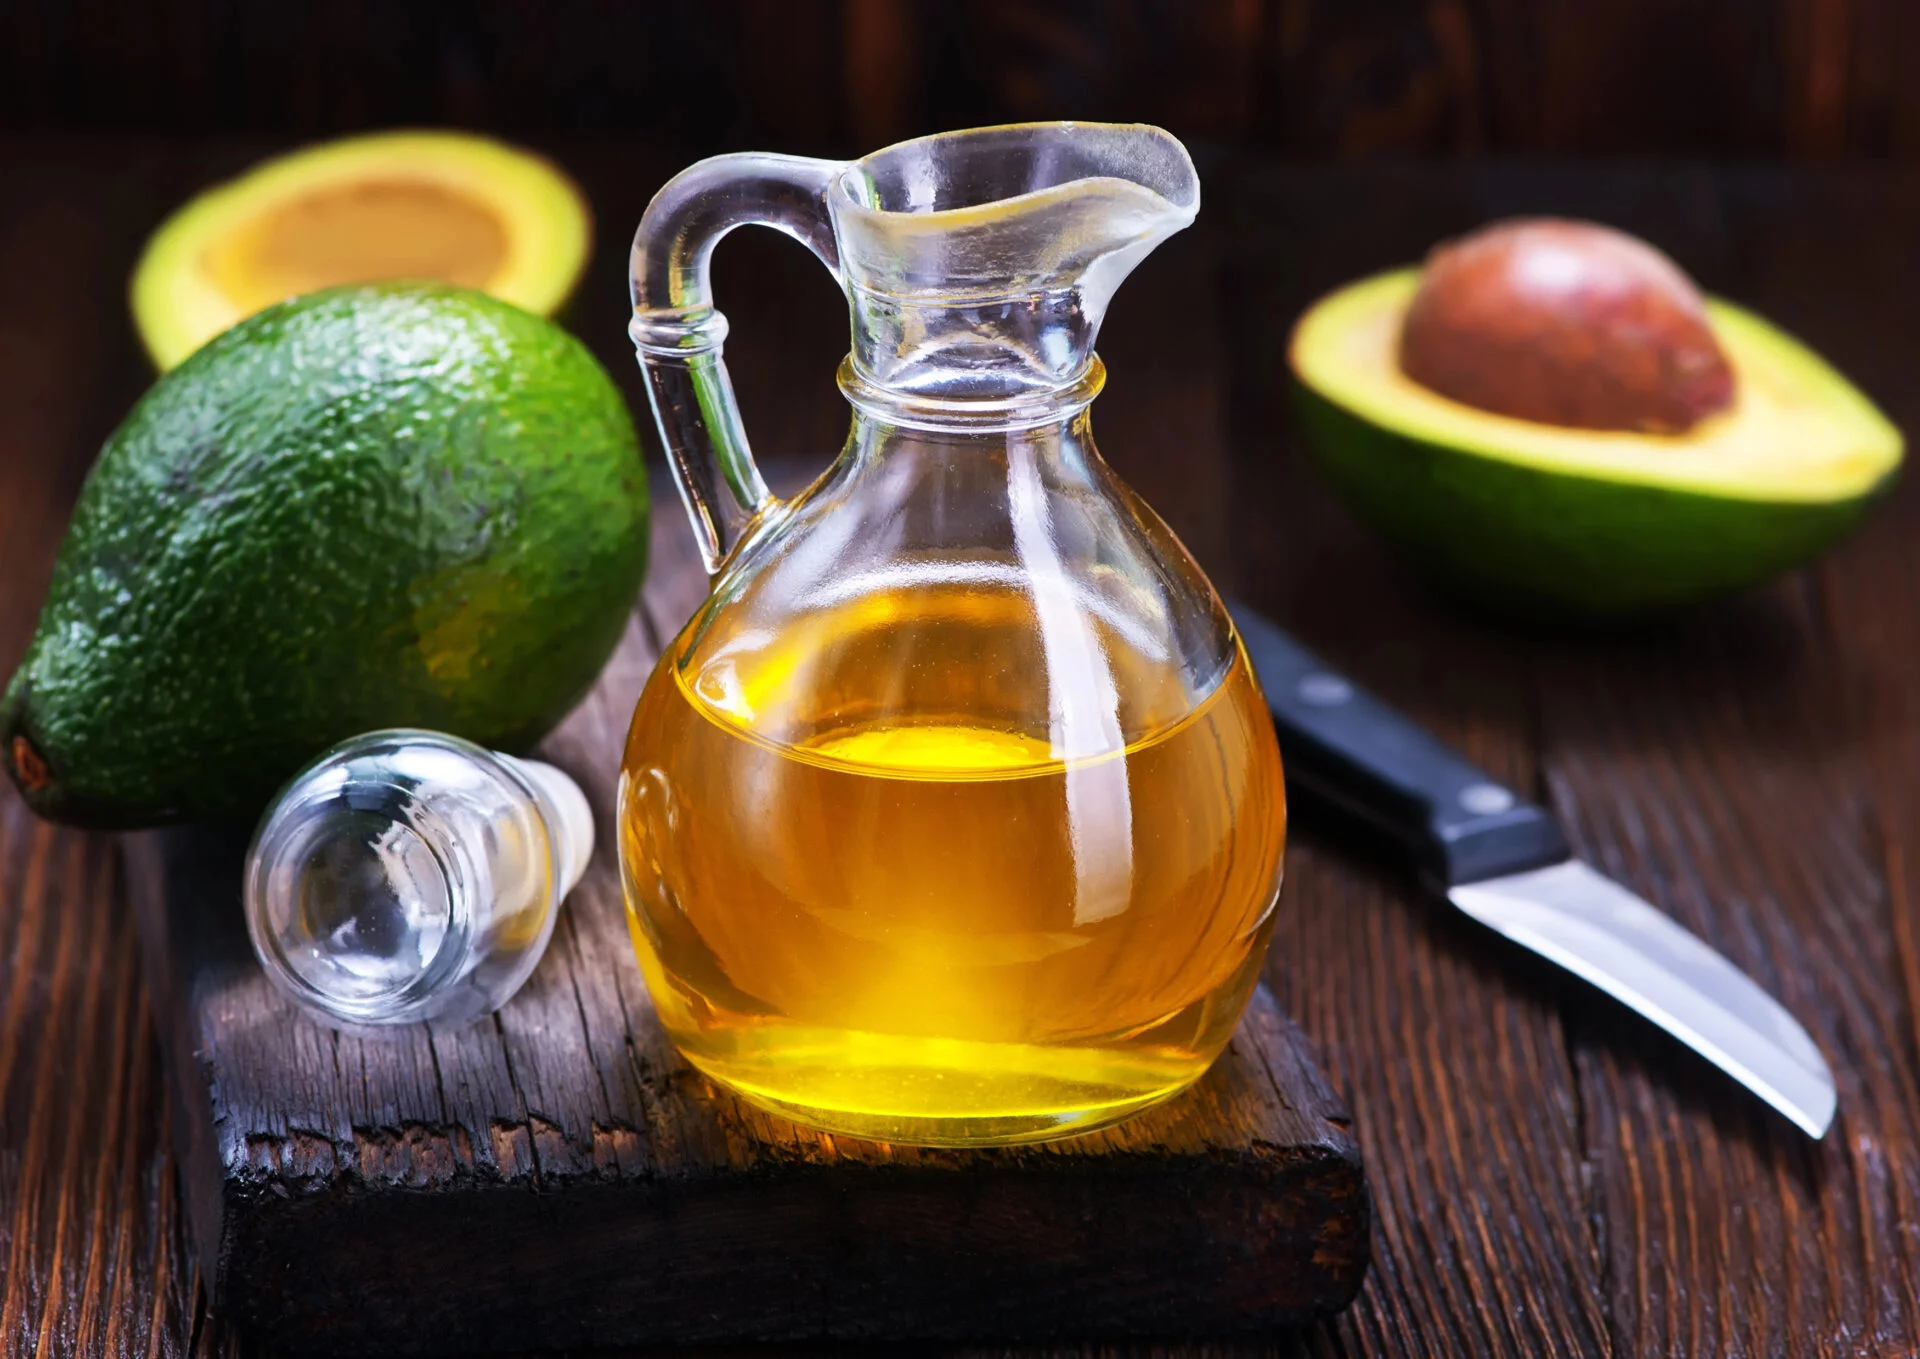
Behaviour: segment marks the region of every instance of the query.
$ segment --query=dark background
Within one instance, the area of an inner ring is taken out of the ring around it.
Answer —
[[[1911,0],[1088,0],[915,3],[911,0],[552,0],[0,0],[0,129],[300,138],[402,123],[457,124],[530,139],[614,135],[691,153],[755,146],[816,154],[862,152],[902,137],[953,126],[1062,116],[1157,121],[1185,139],[1316,157],[1493,153],[1716,157],[1910,157],[1920,151],[1920,10]]]

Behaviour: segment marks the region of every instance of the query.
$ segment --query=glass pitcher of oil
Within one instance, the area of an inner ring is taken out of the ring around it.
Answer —
[[[661,1021],[692,1065],[753,1102],[825,1130],[918,1145],[978,1145],[1050,1138],[1105,1125],[1181,1090],[1200,1076],[1228,1041],[1262,967],[1280,881],[1285,812],[1279,753],[1257,684],[1221,603],[1180,542],[1099,458],[1088,411],[1105,378],[1093,341],[1113,292],[1138,262],[1197,213],[1198,177],[1180,142],[1153,127],[1060,123],[971,130],[906,142],[852,163],[746,153],[700,162],[663,187],[643,217],[632,251],[634,338],[662,439],[713,578],[711,596],[667,649],[635,710],[620,780],[620,855],[633,940]],[[715,240],[741,224],[771,225],[801,240],[836,275],[850,303],[853,344],[838,381],[854,412],[847,445],[820,481],[789,501],[771,496],[752,462],[720,353],[727,323],[712,306],[707,265]]]

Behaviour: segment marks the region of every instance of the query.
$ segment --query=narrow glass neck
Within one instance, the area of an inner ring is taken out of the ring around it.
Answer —
[[[863,423],[964,437],[1019,431],[1041,432],[1050,427],[1064,427],[1091,403],[1105,384],[1105,367],[1096,354],[1090,354],[1080,372],[1060,384],[1022,387],[1005,394],[979,395],[921,391],[878,382],[864,372],[856,354],[843,360],[838,373],[838,386],[856,411],[856,441]]]
[[[848,292],[852,330],[851,360],[855,370],[873,385],[912,396],[948,400],[1008,399],[1025,394],[1073,387],[1091,365],[1099,317],[1088,314],[1081,289],[1068,287],[999,295],[988,293],[936,298],[903,296],[870,290],[849,279]]]

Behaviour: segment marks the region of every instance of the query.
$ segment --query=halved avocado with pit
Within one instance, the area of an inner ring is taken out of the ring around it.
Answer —
[[[1746,310],[1709,298],[1709,321],[1735,373],[1735,403],[1681,435],[1658,435],[1565,428],[1493,414],[1441,397],[1402,374],[1397,356],[1401,319],[1419,286],[1419,271],[1407,268],[1354,283],[1317,303],[1297,325],[1289,351],[1306,424],[1326,471],[1362,516],[1441,576],[1483,598],[1534,613],[1620,616],[1693,602],[1748,585],[1814,556],[1844,534],[1892,482],[1904,452],[1901,434],[1856,388],[1809,349]]]
[[[591,242],[591,217],[582,194],[560,170],[539,156],[483,137],[453,132],[407,131],[348,138],[280,156],[196,197],[170,217],[151,238],[134,273],[131,292],[136,326],[154,363],[164,372],[247,315],[290,297],[341,284],[402,279],[437,280],[484,291],[538,315],[551,316],[567,302],[585,265]]]

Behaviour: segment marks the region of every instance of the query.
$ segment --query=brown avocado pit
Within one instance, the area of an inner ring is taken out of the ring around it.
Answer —
[[[1563,427],[1659,434],[1681,434],[1734,400],[1734,374],[1709,324],[1701,293],[1672,260],[1642,240],[1597,224],[1557,219],[1524,219],[1497,223],[1433,249],[1403,322],[1397,357],[1404,376],[1443,396],[1492,413]]]

